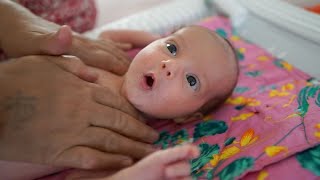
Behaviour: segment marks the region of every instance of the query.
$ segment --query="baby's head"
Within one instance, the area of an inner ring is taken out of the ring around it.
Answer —
[[[163,119],[174,119],[178,121],[195,117],[200,117],[205,114],[214,107],[225,101],[232,92],[236,84],[238,77],[238,63],[232,47],[227,41],[208,29],[198,26],[189,26],[179,30],[167,37],[155,41],[143,49],[137,54],[132,62],[128,71],[125,76],[123,91],[128,100],[140,111],[152,117]]]

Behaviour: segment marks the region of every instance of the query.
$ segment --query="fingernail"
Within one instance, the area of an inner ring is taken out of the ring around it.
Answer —
[[[133,162],[133,160],[131,159],[126,159],[121,162],[122,164],[122,165],[126,166],[130,166]]]
[[[200,154],[200,151],[198,147],[196,147],[192,149],[192,156],[193,158],[197,158]]]

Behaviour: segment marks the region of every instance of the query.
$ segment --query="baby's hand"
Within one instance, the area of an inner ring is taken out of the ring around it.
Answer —
[[[136,30],[106,30],[99,35],[99,38],[106,40],[111,40],[115,43],[116,43],[118,47],[124,50],[129,50],[133,48],[140,48],[144,47],[154,41],[161,38],[161,36],[159,35],[152,34],[148,32]]]
[[[188,144],[186,145],[178,146],[176,147],[158,151],[148,156],[140,161],[136,164],[130,167],[117,172],[108,170],[93,171],[81,170],[75,170],[65,177],[66,180],[75,180],[73,179],[82,180],[128,180],[126,179],[135,180],[186,180],[191,179],[190,172],[191,174],[191,168],[189,162],[189,160],[193,159],[198,157],[200,153],[198,148],[193,145]],[[114,174],[111,177],[110,174]]]
[[[129,168],[123,170],[108,178],[108,180],[121,180],[125,179],[136,180],[162,180],[167,179],[165,180],[184,179],[191,179],[190,173],[191,169],[189,162],[190,160],[199,156],[199,150],[196,146],[190,145],[184,145],[176,147],[165,150],[161,150],[150,155],[133,166]]]

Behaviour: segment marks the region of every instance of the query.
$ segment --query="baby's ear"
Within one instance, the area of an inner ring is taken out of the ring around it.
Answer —
[[[195,113],[194,113],[190,115],[183,117],[173,119],[174,121],[175,122],[180,124],[184,123],[189,122],[203,118],[204,116],[201,112],[197,112]]]

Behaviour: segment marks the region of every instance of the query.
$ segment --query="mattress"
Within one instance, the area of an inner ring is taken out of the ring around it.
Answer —
[[[227,16],[231,19],[234,29],[238,32],[241,37],[258,45],[264,48],[278,58],[285,60],[314,77],[320,79],[320,62],[319,58],[320,54],[320,16],[309,12],[300,7],[319,3],[319,0],[258,0],[183,0],[176,0],[121,19],[89,32],[85,34],[92,38],[97,38],[102,31],[109,29],[131,29],[142,30],[162,34],[186,25],[194,23],[206,17],[218,14],[223,14]]]

